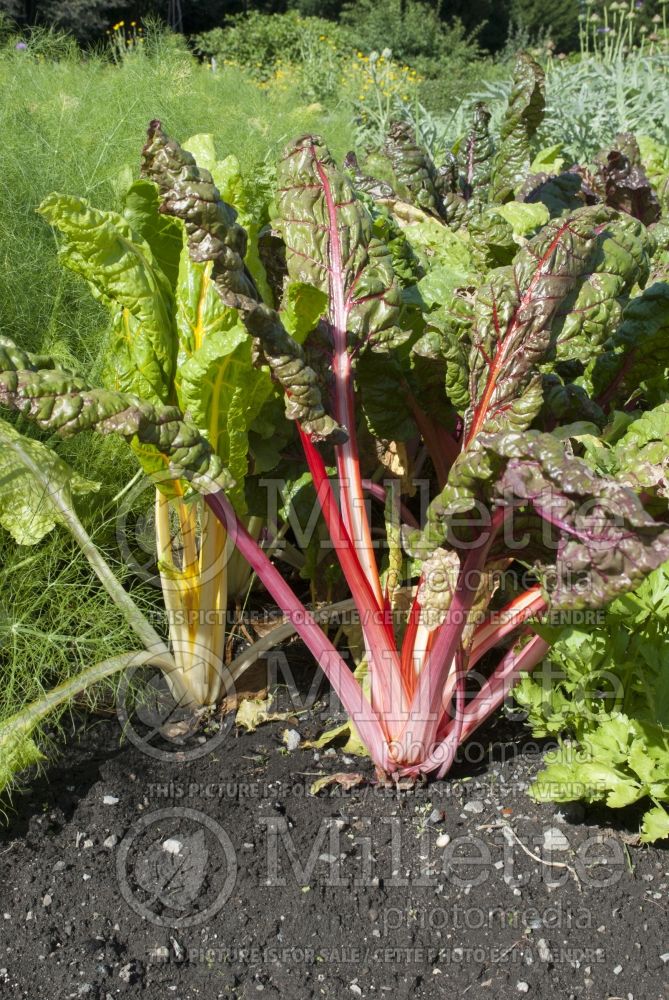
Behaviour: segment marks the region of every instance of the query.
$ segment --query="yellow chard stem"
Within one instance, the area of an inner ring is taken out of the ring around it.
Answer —
[[[193,674],[191,642],[189,623],[191,612],[190,587],[185,587],[179,577],[179,570],[174,564],[172,556],[172,540],[169,516],[169,499],[157,489],[156,494],[155,517],[158,564],[165,607],[168,617],[170,639],[174,656],[183,685],[194,704],[201,705],[205,704],[206,693],[203,688],[202,679]],[[173,695],[177,697],[175,690],[168,678]]]
[[[226,557],[227,533],[223,525],[207,509],[203,512],[199,562],[199,582],[197,628],[195,639],[196,654],[200,662],[200,668],[206,679],[206,693],[207,703],[215,703],[220,695],[222,663],[226,629],[225,624],[228,591],[227,580],[228,567]]]

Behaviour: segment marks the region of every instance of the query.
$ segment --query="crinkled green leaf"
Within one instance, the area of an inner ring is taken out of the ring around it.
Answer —
[[[142,174],[157,184],[161,197],[161,212],[184,221],[192,260],[199,263],[213,262],[212,278],[227,304],[234,306],[236,297],[244,297],[253,302],[257,299],[257,290],[244,262],[247,245],[247,233],[236,221],[236,211],[222,200],[209,171],[199,169],[193,156],[167,137],[158,121],[152,121],[149,127],[148,138],[142,153]]]
[[[179,346],[176,382],[179,387],[181,376],[181,366],[191,357],[200,350],[208,338],[220,331],[233,329],[239,325],[239,315],[238,310],[225,305],[217,291],[212,278],[212,262],[199,263],[192,260],[186,248],[181,257],[177,290],[177,325]]]
[[[417,595],[417,599],[421,612],[421,624],[431,631],[441,625],[445,618],[456,590],[460,568],[460,560],[456,551],[438,548],[422,564],[420,582]]]
[[[394,186],[397,193],[411,203],[432,214],[442,215],[440,183],[436,167],[425,150],[417,143],[413,126],[405,122],[396,122],[391,126],[384,144],[384,151],[391,164],[396,182]]]
[[[173,289],[176,285],[180,258],[183,245],[183,230],[178,221],[160,214],[160,202],[155,185],[148,181],[139,180],[132,183],[122,198],[123,208],[122,213],[134,232],[140,235],[150,248],[156,263],[167,277]]]
[[[669,213],[669,146],[660,142],[655,138],[645,135],[638,135],[637,140],[643,165],[648,178],[652,185],[657,195],[663,214]]]
[[[283,325],[287,331],[299,344],[303,344],[309,333],[311,333],[327,312],[328,302],[327,294],[322,290],[308,283],[299,281],[289,281],[285,288],[280,310],[280,314]]]
[[[470,403],[469,386],[469,368],[468,361],[470,342],[470,333],[473,322],[473,297],[468,291],[456,290],[448,303],[432,311],[426,318],[428,333],[437,338],[439,352],[446,362],[445,386],[448,399],[462,416]]]
[[[514,236],[520,237],[529,235],[549,221],[550,216],[547,207],[540,202],[534,203],[511,201],[497,208],[498,213],[511,225]]]
[[[8,338],[0,337],[0,405],[19,412],[43,430],[69,436],[85,430],[119,434],[133,442],[139,455],[145,458],[145,466],[160,476],[189,479],[198,489],[206,492],[229,487],[232,482],[221,462],[193,424],[185,419],[177,407],[149,403],[133,395],[104,389],[92,388],[83,380],[58,368],[36,369],[36,359],[18,349]]]
[[[646,812],[643,819],[642,827],[641,840],[646,843],[652,843],[665,838],[669,837],[669,811],[661,806],[656,806]]]
[[[571,212],[585,205],[586,200],[582,184],[582,179],[577,173],[568,171],[555,175],[546,172],[532,173],[528,175],[518,193],[519,200],[529,204],[544,204],[553,219],[559,217],[567,211]]]
[[[356,383],[360,396],[363,412],[370,430],[377,439],[388,441],[408,441],[419,433],[415,417],[422,411],[445,428],[454,425],[453,412],[445,393],[446,360],[441,352],[441,344],[437,343],[433,352],[428,349],[426,336],[413,345],[404,345],[387,356],[364,352],[356,368]]]
[[[244,483],[248,470],[249,432],[267,399],[271,396],[273,389],[269,374],[252,366],[252,349],[251,338],[239,319],[237,325],[229,329],[217,329],[210,333],[199,348],[181,365],[179,381],[180,404],[201,431],[236,483],[226,492],[239,514],[245,513]]]
[[[468,514],[479,500],[485,506],[490,494],[490,481],[494,481],[501,464],[493,451],[481,447],[477,444],[459,454],[450,469],[446,486],[429,504],[423,530],[403,530],[403,542],[408,553],[416,558],[425,559],[449,537],[454,522],[460,514]]]
[[[361,195],[367,196],[375,202],[391,199],[395,199],[396,195],[391,185],[385,180],[371,176],[362,172],[355,152],[351,151],[345,157],[343,165],[345,171],[350,175],[354,189]]]
[[[80,198],[52,193],[42,202],[39,212],[66,237],[60,255],[64,264],[86,279],[99,298],[112,309],[114,320],[110,362],[115,374],[114,387],[124,392],[132,392],[151,402],[166,402],[170,397],[176,361],[176,346],[173,293],[168,279],[159,266],[148,243],[133,230],[128,219],[115,213],[99,211]]]
[[[402,288],[413,286],[424,276],[424,268],[421,263],[418,254],[410,241],[408,233],[400,227],[395,219],[384,212],[370,209],[372,213],[374,235],[387,246],[392,262],[393,269]]]
[[[492,172],[492,161],[494,153],[494,144],[489,132],[490,114],[485,104],[477,103],[474,109],[471,129],[460,151],[460,165],[462,177],[462,186],[465,199],[480,202],[486,201]]]
[[[553,325],[570,294],[578,296],[582,283],[591,274],[599,253],[597,229],[612,220],[608,209],[590,208],[582,210],[563,220],[551,222],[517,254],[512,266],[491,272],[489,279],[478,291],[474,305],[471,331],[470,376],[470,407],[465,417],[466,442],[484,429],[490,431],[505,428],[523,429],[529,426],[541,404],[541,392],[538,383],[537,366],[555,343]]]
[[[307,282],[328,295],[329,305],[327,320],[334,339],[343,336],[356,354],[367,348],[377,351],[387,350],[406,340],[409,334],[398,327],[401,294],[388,249],[374,234],[370,213],[354,194],[348,176],[338,169],[328,151],[317,137],[303,135],[285,150],[277,170],[277,199],[278,221],[286,246],[288,272],[291,280]]]
[[[596,268],[608,266],[609,256],[604,250],[610,244],[628,250],[623,237],[639,225],[631,220],[618,223],[610,210],[600,206],[582,209],[567,218],[551,222],[517,254],[512,266],[492,271],[470,305],[465,298],[459,298],[459,315],[447,311],[440,328],[453,357],[451,372],[453,380],[452,402],[459,394],[459,360],[464,342],[469,341],[469,405],[465,414],[464,449],[452,467],[446,487],[429,505],[423,538],[413,534],[406,539],[411,551],[428,552],[445,540],[451,518],[470,509],[477,495],[478,481],[492,476],[492,464],[476,450],[476,435],[510,430],[522,431],[529,427],[542,408],[543,394],[539,366],[551,355],[580,357],[583,347],[577,335],[579,327],[572,314],[591,319],[594,329],[597,308],[607,310],[610,294],[599,301],[605,283]],[[617,277],[616,290],[624,293],[645,260],[642,241],[637,256],[634,252],[624,255],[623,277]],[[579,390],[567,391],[564,398],[553,403],[580,403],[576,418],[593,419],[595,408],[584,408],[588,398]]]
[[[379,356],[365,351],[358,364],[356,371],[356,382],[359,390],[363,413],[369,428],[374,437],[380,440],[406,441],[416,435],[417,430],[410,403],[410,389],[407,378],[410,361],[407,357],[399,357],[393,354]]]
[[[618,478],[639,490],[647,490],[656,489],[662,496],[669,497],[669,403],[665,403],[647,412],[630,424],[625,434],[615,445],[614,453]]]
[[[529,170],[530,162],[530,144],[542,120],[545,106],[545,85],[543,69],[529,56],[522,52],[518,57],[514,71],[514,82],[507,109],[501,125],[498,148],[494,161],[491,181],[490,198],[497,203],[503,203],[512,199],[515,191],[521,186]]]
[[[473,262],[478,270],[484,273],[492,268],[510,264],[518,251],[518,242],[514,237],[512,225],[502,214],[500,210],[501,206],[486,206],[481,209],[471,210],[458,231],[466,237]]]
[[[324,410],[316,374],[306,363],[302,348],[285,330],[276,311],[260,302],[255,284],[244,262],[247,245],[246,231],[237,223],[235,210],[222,200],[209,172],[198,168],[194,158],[166,136],[158,120],[149,125],[148,139],[143,151],[143,173],[157,184],[162,197],[162,212],[184,220],[191,259],[196,263],[211,263],[211,279],[224,304],[238,310],[247,329],[255,339],[255,356],[257,361],[270,367],[272,374],[286,392],[286,414],[289,419],[299,420],[307,432],[318,438],[334,436],[341,438],[344,432]]]
[[[329,439],[334,443],[340,442],[346,438],[345,431],[325,412],[317,373],[306,362],[302,348],[283,328],[276,312],[268,307],[260,305],[243,317],[247,328],[256,341],[255,350],[256,361],[268,365],[274,377],[285,390],[285,413],[287,418],[299,422],[314,439]]]
[[[543,381],[543,403],[538,422],[551,426],[562,425],[572,426],[574,430],[567,436],[575,436],[576,433],[584,434],[584,427],[593,428],[597,434],[607,420],[603,410],[595,401],[591,400],[584,388],[572,383],[565,383],[555,374],[545,375]],[[563,427],[559,426],[556,432],[562,437]]]
[[[434,230],[421,227],[420,233],[416,233],[416,224],[406,227],[405,232],[417,252],[426,273],[418,282],[417,287],[425,306],[429,309],[449,303],[455,289],[466,286],[471,282],[474,269],[470,247],[454,233],[434,220]]]
[[[539,173],[543,171],[550,171],[559,174],[565,162],[562,143],[558,143],[553,145],[543,148],[536,153],[529,168],[531,173]]]
[[[62,505],[72,507],[74,495],[82,495],[99,490],[99,484],[82,478],[48,447],[39,441],[25,437],[6,421],[0,419],[0,523],[20,545],[33,545],[40,541],[60,520],[59,507],[53,502],[58,495]]]
[[[644,284],[648,274],[654,243],[647,229],[639,222],[625,215],[611,220],[599,232],[578,283],[560,304],[553,328],[554,355],[559,360],[588,358],[603,342],[620,321],[629,295],[636,284]]]
[[[667,396],[666,372],[669,368],[669,282],[656,282],[630,301],[625,308],[621,325],[606,344],[607,350],[592,361],[585,374],[584,382],[595,396],[605,398],[608,404],[625,403],[629,396],[642,387],[654,386],[659,401]]]
[[[669,558],[669,525],[654,520],[645,510],[635,493],[615,479],[596,475],[582,459],[576,458],[553,435],[530,431],[523,434],[510,433],[492,436],[482,435],[481,447],[507,459],[505,470],[495,485],[498,495],[515,504],[529,505],[555,531],[546,555],[538,564],[552,606],[563,608],[600,607],[618,595],[632,589],[646,576]]]
[[[239,224],[243,226],[247,234],[247,243],[245,257],[245,263],[263,300],[268,304],[273,305],[273,294],[267,279],[265,268],[260,256],[258,244],[261,230],[265,220],[260,218],[250,197],[249,186],[244,178],[238,158],[233,153],[220,160],[217,156],[214,137],[210,134],[198,134],[190,138],[183,144],[183,148],[192,154],[200,167],[209,171],[223,201],[233,206],[237,214]]]

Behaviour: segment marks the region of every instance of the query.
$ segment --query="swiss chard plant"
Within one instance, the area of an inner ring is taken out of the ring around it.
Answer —
[[[94,295],[110,309],[111,326],[106,359],[105,387],[135,395],[148,404],[177,406],[206,437],[209,449],[223,463],[230,483],[229,498],[252,535],[257,538],[263,526],[261,518],[249,514],[244,489],[246,472],[263,470],[274,463],[271,439],[277,432],[272,412],[275,393],[268,372],[251,364],[251,340],[236,311],[225,306],[210,280],[211,262],[195,260],[184,246],[182,222],[159,214],[159,192],[152,182],[140,179],[126,192],[121,213],[100,211],[79,198],[54,194],[44,201],[38,211],[62,236],[61,263],[86,279]],[[142,468],[157,481],[154,518],[157,547],[157,564],[170,630],[170,646],[179,681],[181,700],[196,706],[216,705],[223,692],[220,666],[225,646],[228,603],[239,601],[249,585],[251,570],[228,540],[225,529],[190,492],[186,483],[165,472],[165,457],[154,443],[136,438],[132,442]],[[217,163],[209,136],[195,136],[189,143],[212,168],[222,189],[236,190],[243,210],[243,184],[235,156]],[[249,261],[263,287],[264,270],[251,251]],[[256,234],[250,221],[252,248],[257,253]],[[258,446],[255,452],[249,439],[254,434]]]
[[[225,200],[211,173],[152,121],[142,156],[142,179],[129,193],[123,214],[99,213],[78,199],[52,195],[40,210],[64,235],[63,261],[83,275],[113,315],[107,384],[100,389],[3,339],[0,348],[0,404],[50,433],[69,434],[89,430],[126,436],[157,489],[157,539],[166,605],[188,610],[197,630],[203,611],[224,606],[231,577],[208,572],[228,546],[249,567],[304,641],[337,693],[380,777],[445,776],[460,744],[502,704],[516,681],[545,658],[550,640],[536,620],[603,606],[631,590],[669,557],[664,441],[652,430],[667,380],[662,345],[669,285],[650,279],[663,246],[661,222],[649,229],[634,200],[609,207],[610,191],[587,193],[579,173],[566,201],[543,196],[521,200],[530,170],[531,142],[542,108],[542,81],[536,66],[524,60],[500,137],[489,139],[485,111],[479,108],[470,136],[450,162],[438,170],[401,126],[389,137],[384,179],[365,174],[351,158],[341,170],[318,138],[304,135],[288,145],[277,167],[275,195],[269,221]],[[249,521],[244,481],[251,471],[294,460],[297,446],[356,610],[362,637],[356,674],[260,544]],[[153,649],[178,693],[199,705],[219,699],[221,637],[175,628],[168,645],[138,624],[148,656]],[[643,465],[627,435],[627,457],[609,463],[605,443],[624,428],[638,436]],[[25,464],[45,482],[60,482],[46,448]],[[424,510],[410,485],[421,465],[432,493]],[[81,484],[70,478],[58,495],[68,511]],[[235,187],[218,171],[228,198],[235,201]],[[377,482],[378,462],[389,473],[384,487]],[[275,413],[276,393],[283,395],[285,416]],[[372,512],[369,494],[384,501]]]

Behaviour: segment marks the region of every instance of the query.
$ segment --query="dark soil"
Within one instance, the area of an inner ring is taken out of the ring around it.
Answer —
[[[531,997],[656,1000],[669,997],[669,942],[667,932],[668,852],[637,843],[638,816],[625,814],[625,826],[611,827],[614,814],[535,804],[525,790],[541,765],[543,751],[521,726],[501,719],[487,728],[448,780],[400,792],[369,783],[346,792],[337,786],[310,797],[308,787],[322,773],[360,770],[372,779],[368,763],[301,747],[289,753],[280,740],[285,728],[297,730],[304,740],[320,733],[324,721],[316,711],[248,733],[232,728],[220,736],[200,732],[186,739],[181,750],[203,749],[199,760],[157,760],[121,737],[117,718],[91,719],[70,738],[65,756],[15,798],[8,825],[0,834],[0,996],[48,1000],[142,996],[149,1000],[238,997],[243,998],[451,997],[487,998]]]

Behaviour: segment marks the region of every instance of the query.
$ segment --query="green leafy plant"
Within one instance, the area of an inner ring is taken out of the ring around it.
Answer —
[[[250,452],[249,433],[254,432],[260,442],[275,431],[264,412],[274,393],[269,375],[251,365],[251,340],[234,310],[226,309],[213,288],[207,263],[193,260],[184,246],[181,223],[158,215],[158,194],[152,182],[138,181],[126,192],[122,213],[100,212],[79,198],[52,195],[41,204],[40,213],[65,237],[59,254],[63,264],[86,279],[94,295],[111,310],[111,332],[107,360],[107,384],[112,389],[134,394],[150,405],[175,404],[188,413],[228,472],[231,499],[241,517],[248,513],[243,482],[254,457]],[[169,613],[171,648],[187,700],[197,705],[215,704],[221,695],[220,669],[225,642],[228,601],[241,601],[252,573],[228,544],[226,534],[173,477],[160,483],[165,455],[140,435],[134,445],[143,470],[157,478],[155,520],[159,570],[165,606]],[[198,136],[189,142],[212,168],[221,187],[236,191],[238,205],[244,205],[244,185],[236,158],[217,163],[210,136]],[[265,272],[258,256],[256,227],[254,244],[246,248],[246,236],[240,228],[236,248],[263,281]],[[260,519],[246,517],[247,526],[257,538],[262,525]]]
[[[641,840],[652,841],[669,836],[669,813],[664,805],[669,799],[669,678],[665,669],[669,630],[669,582],[666,567],[653,572],[635,591],[613,602],[596,628],[574,627],[552,630],[553,645],[546,663],[531,676],[522,678],[514,693],[536,737],[553,736],[560,738],[559,748],[546,754],[545,765],[530,790],[539,801],[568,801],[579,798],[619,808],[641,801],[649,803],[643,818]]]
[[[579,173],[563,204],[533,177],[533,142],[543,114],[543,75],[534,62],[523,57],[499,135],[491,138],[485,109],[479,108],[466,141],[439,170],[403,125],[392,130],[382,156],[360,168],[354,159],[343,172],[317,137],[306,135],[290,143],[279,162],[269,235],[245,204],[244,188],[209,153],[206,141],[190,142],[208,171],[152,121],[142,160],[143,181],[133,187],[123,215],[98,214],[75,199],[49,198],[41,211],[65,233],[64,262],[82,273],[114,311],[111,389],[100,390],[5,341],[0,378],[0,403],[48,431],[120,433],[131,441],[144,469],[157,479],[159,513],[174,502],[182,515],[179,551],[169,542],[169,579],[185,589],[190,567],[206,552],[212,515],[312,652],[340,698],[383,779],[447,773],[459,744],[501,705],[520,674],[540,664],[550,645],[534,621],[546,612],[602,607],[631,590],[669,556],[669,527],[662,483],[633,480],[622,465],[603,465],[583,428],[601,431],[617,414],[660,404],[662,368],[650,372],[648,328],[633,319],[638,309],[658,310],[658,284],[644,290],[658,245],[633,202],[607,207],[631,179],[617,160],[615,182],[587,195]],[[272,418],[301,448],[323,521],[358,613],[362,639],[356,676],[247,527],[243,481],[255,456],[253,398],[270,399],[282,392],[287,420]],[[433,497],[425,513],[411,508],[411,471],[420,459],[429,470]],[[241,351],[234,382],[244,387],[241,412],[210,388],[226,384],[227,358]],[[168,677],[194,691],[191,668],[179,668],[180,639],[172,634]],[[210,324],[197,345],[191,298],[193,291]],[[187,540],[193,490],[203,497],[190,555]],[[643,356],[648,370],[630,401],[629,378]],[[383,501],[382,525],[367,511],[367,494]],[[467,690],[483,657],[491,664],[476,691]],[[378,445],[371,470],[362,445],[366,434]],[[379,559],[373,538],[383,526],[387,544]],[[378,484],[378,462],[396,477]],[[239,209],[239,215],[222,196],[212,174]],[[643,212],[654,196],[650,187],[643,199]]]

